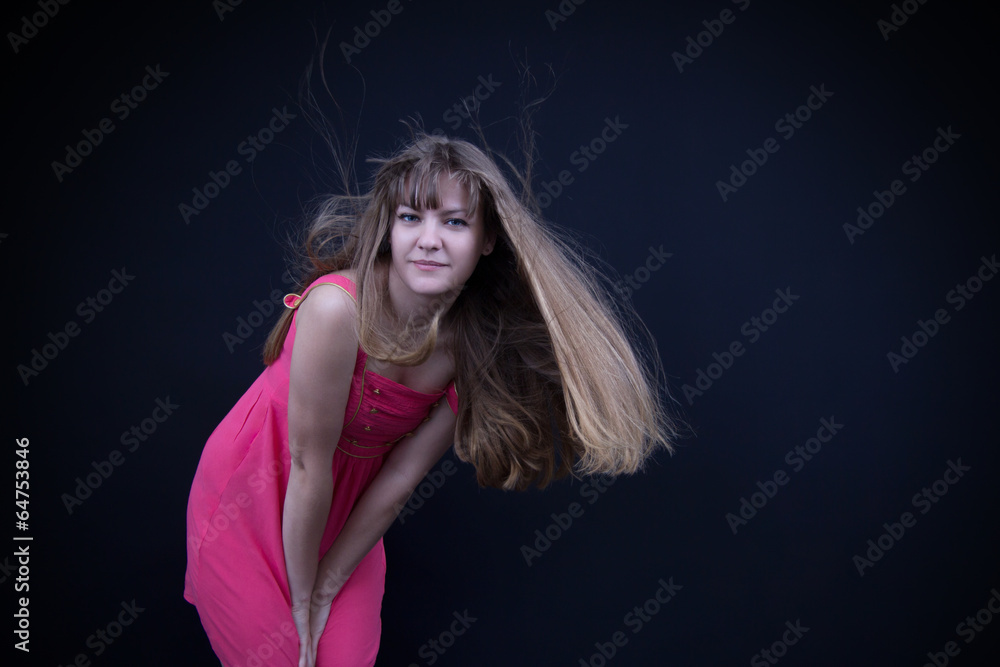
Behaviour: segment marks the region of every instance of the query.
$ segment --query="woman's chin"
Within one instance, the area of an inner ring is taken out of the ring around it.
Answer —
[[[432,299],[442,297],[461,289],[464,281],[456,284],[457,276],[452,265],[444,265],[431,269],[422,269],[411,263],[394,272],[402,287],[413,295],[426,299]]]
[[[452,272],[450,266],[437,266],[432,269],[419,268],[415,265],[411,265],[406,272],[406,278],[408,283],[414,287],[416,291],[423,288],[431,288],[442,289],[447,285],[451,284],[453,280]]]

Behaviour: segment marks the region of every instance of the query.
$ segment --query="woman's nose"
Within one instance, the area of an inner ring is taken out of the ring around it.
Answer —
[[[422,226],[418,242],[419,247],[426,249],[429,248],[440,248],[440,236],[438,231],[436,222],[432,220],[426,220]]]

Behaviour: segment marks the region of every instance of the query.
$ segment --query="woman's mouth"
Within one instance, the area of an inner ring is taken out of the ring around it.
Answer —
[[[446,265],[440,263],[428,260],[417,260],[413,262],[418,269],[426,271],[431,271],[439,269]]]

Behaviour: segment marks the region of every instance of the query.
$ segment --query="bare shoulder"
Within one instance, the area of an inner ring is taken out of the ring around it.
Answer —
[[[313,287],[305,296],[297,308],[300,315],[316,313],[324,313],[320,317],[341,316],[346,315],[352,319],[356,312],[355,300],[350,293],[333,283],[323,283]]]
[[[356,345],[355,321],[357,316],[357,308],[353,297],[346,291],[331,283],[329,287],[317,286],[310,290],[297,309],[296,335],[299,339],[304,333],[307,337],[336,338],[342,341],[346,338]]]

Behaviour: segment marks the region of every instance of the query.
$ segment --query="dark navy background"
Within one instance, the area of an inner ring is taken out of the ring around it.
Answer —
[[[7,289],[5,447],[13,470],[17,438],[29,438],[30,529],[7,534],[30,536],[30,654],[14,651],[14,664],[70,665],[80,653],[94,665],[217,665],[194,608],[182,600],[187,493],[206,437],[262,369],[259,351],[277,311],[239,344],[225,342],[274,290],[287,293],[285,237],[301,228],[304,204],[330,187],[329,155],[296,106],[301,77],[327,29],[326,74],[350,124],[358,123],[361,178],[372,173],[362,157],[390,152],[407,132],[398,120],[419,115],[429,128],[453,129],[445,113],[489,77],[499,84],[478,109],[492,147],[510,154],[520,91],[517,63],[526,60],[538,77],[533,94],[552,93],[537,111],[539,193],[565,169],[572,178],[544,214],[641,287],[630,297],[657,341],[679,414],[696,434],[643,473],[597,491],[590,482],[564,481],[543,492],[511,493],[478,489],[468,464],[438,474],[386,536],[388,570],[379,665],[927,665],[993,665],[1000,654],[1000,620],[986,606],[999,586],[996,322],[1000,281],[988,281],[960,310],[948,294],[1000,251],[996,222],[997,160],[995,21],[982,3],[908,2],[913,15],[885,40],[877,21],[891,19],[892,3],[692,2],[562,2],[566,19],[549,24],[559,2],[410,2],[347,64],[340,49],[386,2],[244,3],[222,13],[208,1],[193,3],[68,3],[15,52],[7,34],[4,152],[10,189],[0,245]],[[232,159],[243,169],[188,225],[177,209]],[[116,128],[60,182],[51,167],[106,117]],[[780,147],[725,202],[716,186],[771,136]],[[843,228],[898,178],[907,188],[853,244]],[[297,116],[249,165],[237,147],[285,107]],[[734,534],[727,517],[780,470],[789,480]],[[680,72],[673,58],[725,8],[736,18]],[[902,164],[932,144],[940,127],[960,136],[915,183]],[[887,357],[941,308],[950,319],[896,370]],[[116,448],[125,460],[69,513],[64,498]],[[862,576],[855,561],[906,511],[916,520]],[[169,73],[124,120],[109,105],[146,77],[148,67]],[[785,456],[815,435],[823,419],[844,425],[799,472]],[[16,541],[0,553],[9,638],[15,622]],[[774,123],[807,102],[813,86],[831,96],[787,139]],[[70,322],[80,328],[26,383],[19,370]],[[178,406],[131,452],[120,436],[152,416],[158,400]],[[966,469],[933,505],[912,502],[959,461]],[[752,317],[768,317],[778,289],[799,297],[751,342]],[[136,618],[111,645],[91,638],[134,602]],[[20,0],[5,10],[4,33],[20,32],[39,4]],[[602,135],[609,118],[619,134],[582,172],[579,150]],[[745,351],[725,368],[709,366],[737,340]],[[102,293],[116,271],[134,276],[119,294]],[[578,515],[566,529],[550,526],[576,502]],[[690,392],[702,371],[716,377],[700,396]],[[78,305],[112,295],[100,313]],[[977,633],[958,626],[982,609]],[[453,135],[473,137],[465,121]]]

